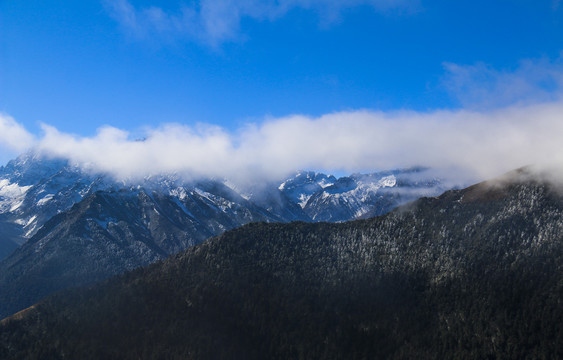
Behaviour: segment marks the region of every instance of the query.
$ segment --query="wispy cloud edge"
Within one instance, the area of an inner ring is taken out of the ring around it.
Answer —
[[[419,0],[353,0],[341,1],[319,0],[242,0],[238,1],[220,0],[200,0],[190,6],[182,5],[173,11],[167,10],[157,6],[151,6],[140,8],[134,6],[127,0],[102,0],[109,15],[117,21],[126,32],[140,39],[145,39],[149,37],[180,38],[216,47],[225,42],[239,39],[241,31],[240,27],[242,18],[273,21],[283,16],[292,9],[299,8],[314,10],[321,17],[320,21],[326,25],[338,19],[342,10],[363,5],[369,6],[377,11],[386,12],[396,9],[407,11],[414,11],[419,5]]]

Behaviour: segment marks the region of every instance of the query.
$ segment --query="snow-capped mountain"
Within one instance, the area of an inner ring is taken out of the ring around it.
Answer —
[[[35,153],[26,153],[0,169],[0,229],[5,237],[0,240],[5,245],[20,245],[36,233],[41,226],[52,217],[60,212],[68,209],[74,204],[80,201],[86,196],[98,190],[105,189],[115,189],[117,184],[104,176],[97,174],[89,174],[63,160],[47,160]]]
[[[281,183],[278,188],[282,192],[302,208],[304,208],[311,197],[316,193],[327,187],[332,185],[338,181],[334,176],[320,173],[316,173],[312,171],[300,171],[290,178]]]
[[[190,208],[195,207],[189,215],[197,217],[197,221],[205,223],[213,230],[201,233],[208,237],[251,221],[284,221],[284,219],[258,208],[221,183],[209,180],[184,185],[176,176],[154,176],[138,182],[117,181],[106,175],[84,171],[79,167],[70,165],[67,161],[45,159],[36,154],[28,153],[8,163],[6,167],[0,168],[0,223],[2,250],[3,256],[32,237],[52,217],[67,210],[89,196],[99,191],[137,194],[141,188],[151,196],[171,196],[182,210],[188,212]],[[247,218],[242,207],[264,215],[257,218]],[[219,223],[212,224],[210,219],[218,218],[217,214],[210,215],[215,211],[221,214]]]
[[[423,167],[366,174],[355,174],[337,179],[333,176],[311,172],[299,172],[296,176],[285,181],[278,187],[281,191],[300,205],[311,221],[320,221],[339,222],[384,214],[400,204],[425,196],[435,195],[445,190],[438,179],[431,177]]]
[[[142,189],[148,193],[160,196],[169,196],[177,202],[183,210],[192,207],[203,209],[210,207],[217,210],[222,220],[215,224],[206,235],[216,235],[228,229],[253,221],[345,221],[384,213],[401,204],[424,195],[434,195],[441,191],[438,181],[424,174],[424,169],[413,169],[367,174],[357,174],[340,178],[310,171],[301,171],[280,182],[266,183],[257,181],[241,190],[227,179],[218,180],[208,179],[187,183],[175,175],[157,175],[138,181],[117,181],[107,175],[86,171],[63,160],[57,159],[47,159],[36,153],[29,152],[19,157],[0,169],[0,258],[4,257],[35,234],[53,216],[69,209],[74,205],[97,191],[116,192],[134,192]],[[209,215],[206,211],[194,211],[190,214],[199,222],[207,223]],[[263,216],[244,216],[242,208]]]

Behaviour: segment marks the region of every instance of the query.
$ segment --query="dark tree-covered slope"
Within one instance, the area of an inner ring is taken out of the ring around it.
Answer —
[[[0,262],[0,318],[6,317],[35,303],[45,296],[59,290],[89,284],[159,260],[229,229],[254,221],[280,221],[277,217],[247,202],[242,205],[225,204],[232,213],[227,213],[216,206],[195,195],[180,199],[154,192],[124,190],[112,192],[99,191],[87,197],[68,210],[53,217],[29,240]]]
[[[213,359],[389,359],[563,358],[563,197],[553,186],[530,178],[526,172],[520,171],[500,180],[446,193],[438,198],[425,198],[382,217],[340,224],[319,223],[251,224],[216,237],[161,262],[133,271],[90,288],[59,294],[3,321],[0,326],[0,358]]]
[[[279,184],[256,179],[240,188],[226,179],[186,179],[174,174],[159,174],[142,179],[117,181],[106,174],[87,171],[62,159],[48,159],[38,153],[30,152],[0,168],[0,320],[30,306],[51,293],[71,287],[86,285],[164,258],[226,231],[251,222],[342,221],[388,212],[399,204],[425,194],[434,194],[441,185],[426,169],[415,168],[368,174],[357,174],[341,179],[312,172],[300,172]]]

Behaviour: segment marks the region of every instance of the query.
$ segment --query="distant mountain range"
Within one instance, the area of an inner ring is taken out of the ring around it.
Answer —
[[[344,221],[360,218],[368,214],[372,216],[384,213],[401,204],[423,196],[436,194],[445,190],[438,179],[433,178],[422,167],[363,175],[359,174],[339,178],[319,173],[302,171],[283,181],[264,184],[261,179],[256,179],[253,185],[244,185],[241,190],[226,179],[202,179],[185,183],[178,175],[157,175],[138,181],[117,181],[105,174],[85,171],[61,159],[47,159],[36,153],[31,152],[23,155],[0,168],[0,258],[4,257],[35,234],[44,223],[55,215],[70,208],[75,204],[97,191],[116,192],[143,190],[147,193],[170,196],[182,201],[188,198],[197,198],[210,206],[214,206],[228,217],[232,216],[236,226],[255,220],[276,221]],[[262,214],[259,218],[239,222],[225,206],[260,207]],[[221,231],[210,231],[214,236]],[[234,227],[222,224],[226,229]]]
[[[28,153],[0,168],[0,253],[4,258],[0,263],[0,319],[33,304],[47,294],[73,286],[85,285],[157,261],[226,231],[253,222],[327,221],[339,222],[383,214],[401,204],[425,195],[435,195],[443,190],[440,181],[431,177],[425,169],[415,168],[337,178],[329,175],[302,171],[280,182],[268,183],[256,179],[253,185],[235,186],[227,179],[203,179],[187,182],[174,175],[157,175],[138,181],[116,181],[107,175],[85,171],[62,160],[49,160],[33,153]]]
[[[223,359],[402,359],[561,358],[563,347],[563,196],[558,188],[523,169],[495,180],[419,200],[379,217],[336,224],[295,222],[287,224],[253,223],[222,234],[160,262],[111,279],[97,285],[57,295],[0,322],[0,358],[98,358],[111,359],[164,358]],[[99,193],[87,199],[93,204],[76,206],[70,214],[97,208],[110,218],[111,196]],[[125,225],[109,221],[89,223],[104,235],[106,230],[127,232]],[[51,226],[48,222],[31,240],[40,251],[50,245],[39,245],[40,233],[56,231],[59,221]],[[146,199],[148,209],[154,206],[140,191],[133,200]],[[316,182],[314,174],[301,176]],[[87,219],[76,227],[84,231]],[[294,189],[290,180],[282,188]],[[299,190],[290,197],[301,199]]]

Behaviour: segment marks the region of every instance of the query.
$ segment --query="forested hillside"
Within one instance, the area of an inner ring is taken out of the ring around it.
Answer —
[[[225,233],[166,260],[128,273],[95,286],[54,296],[25,311],[3,321],[0,330],[0,358],[93,358],[136,359],[140,358],[217,359],[390,359],[561,358],[563,352],[563,198],[556,188],[545,182],[532,179],[526,171],[519,171],[497,181],[479,184],[463,190],[447,192],[438,198],[425,198],[382,217],[339,224],[318,223],[252,224]]]

